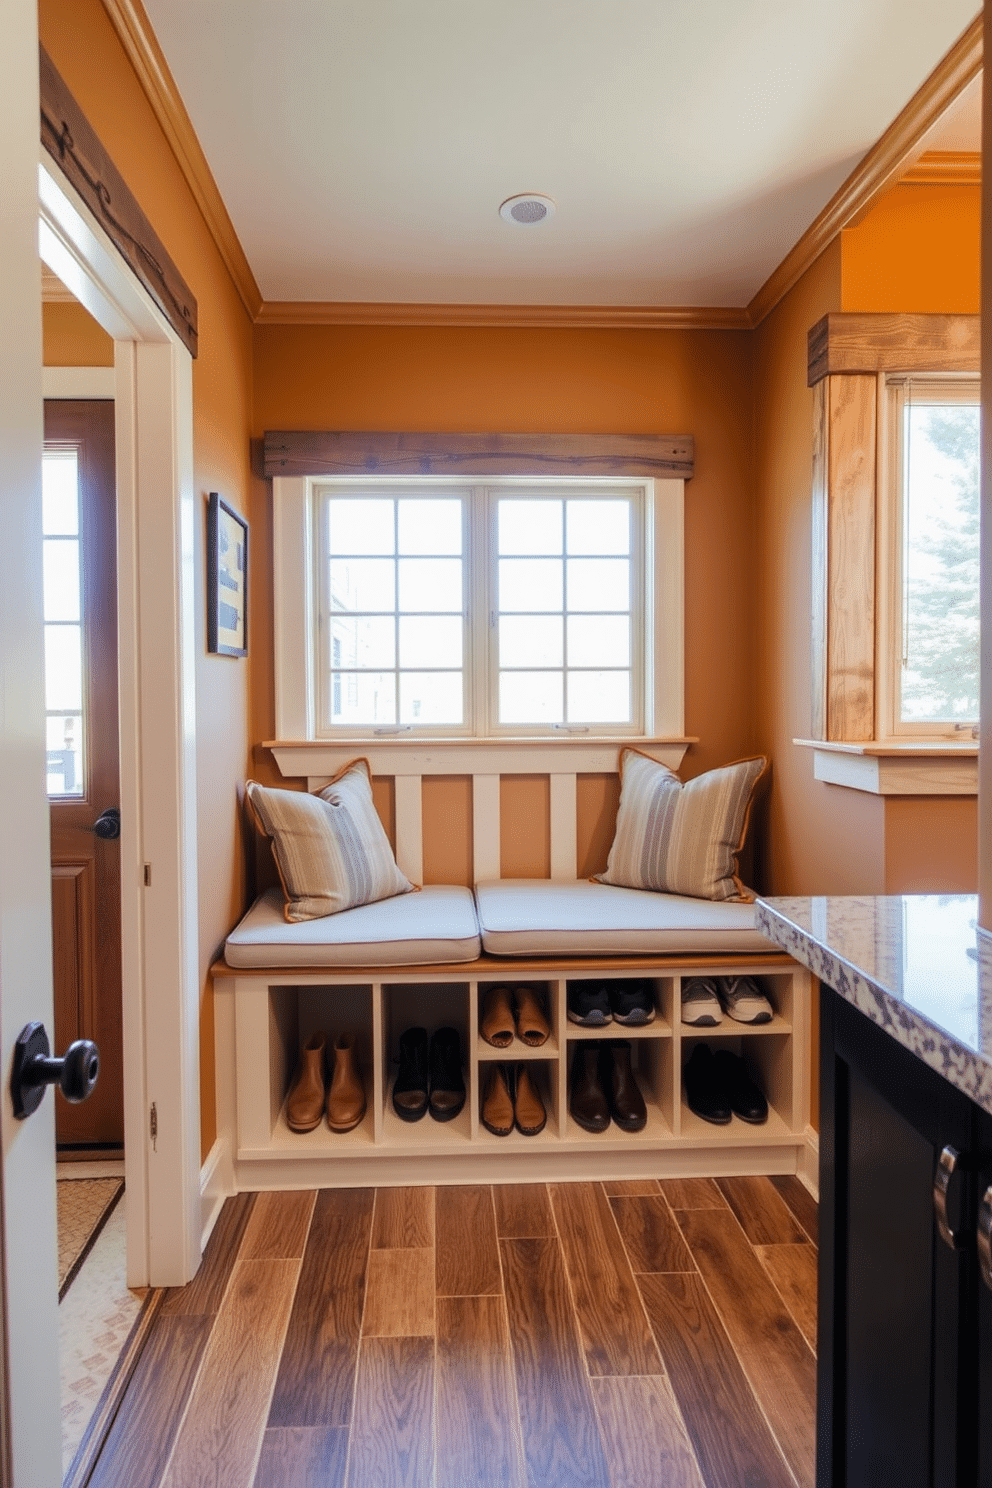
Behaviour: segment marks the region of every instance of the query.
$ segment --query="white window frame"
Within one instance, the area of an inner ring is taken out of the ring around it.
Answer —
[[[413,739],[428,747],[432,739],[510,741],[514,739],[562,741],[577,732],[567,727],[550,731],[539,728],[475,732],[471,726],[463,730],[334,729],[332,736],[318,734],[314,687],[316,651],[316,582],[315,492],[330,485],[408,488],[417,483],[408,478],[332,477],[277,477],[273,479],[274,641],[276,739],[283,742],[379,742],[390,739]],[[684,480],[680,478],[497,478],[481,476],[471,481],[462,476],[446,479],[430,478],[431,489],[480,487],[497,494],[507,488],[596,489],[627,487],[644,491],[643,576],[643,710],[639,727],[579,729],[582,740],[682,740],[684,733]],[[479,648],[491,644],[486,634],[476,637],[474,654],[467,659],[475,685],[487,663]],[[483,544],[475,543],[466,556],[469,563],[487,562]],[[481,575],[473,571],[468,582],[474,586]]]
[[[876,635],[876,730],[879,740],[950,740],[969,743],[977,738],[978,719],[963,721],[902,720],[900,690],[904,616],[903,570],[903,467],[904,463],[903,416],[910,388],[923,395],[941,392],[949,402],[980,403],[980,379],[975,373],[925,373],[917,374],[880,374],[878,396],[884,422],[878,442],[879,468],[877,475],[877,588],[880,599]]]

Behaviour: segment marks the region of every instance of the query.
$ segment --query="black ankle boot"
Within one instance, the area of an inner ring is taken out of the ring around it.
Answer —
[[[428,1039],[426,1030],[421,1027],[414,1027],[407,1030],[399,1037],[399,1071],[393,1088],[392,1099],[396,1113],[403,1121],[412,1122],[420,1120],[428,1110]]]
[[[430,1087],[429,1107],[431,1116],[437,1121],[448,1121],[457,1116],[464,1106],[466,1095],[466,1089],[463,1075],[458,1032],[454,1028],[446,1027],[436,1030],[430,1042],[429,1065]]]

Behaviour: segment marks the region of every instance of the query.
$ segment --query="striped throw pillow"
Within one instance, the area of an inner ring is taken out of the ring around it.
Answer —
[[[350,762],[317,794],[269,788],[249,780],[245,788],[250,809],[261,831],[270,839],[286,899],[284,911],[287,922],[307,921],[411,891],[414,887],[400,871],[373,803],[370,768],[365,758]]]
[[[621,792],[615,836],[605,872],[596,876],[606,884],[655,890],[713,900],[751,900],[754,896],[737,877],[738,857],[744,841],[754,791],[768,764],[763,757],[744,760],[703,774],[684,784],[668,767],[633,749],[623,749],[620,758]]]

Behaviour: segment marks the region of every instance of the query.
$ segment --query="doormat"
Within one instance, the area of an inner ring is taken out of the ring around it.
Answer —
[[[60,1179],[57,1183],[57,1221],[58,1233],[59,1297],[61,1301],[119,1200],[124,1190],[124,1180],[118,1177],[85,1179]]]

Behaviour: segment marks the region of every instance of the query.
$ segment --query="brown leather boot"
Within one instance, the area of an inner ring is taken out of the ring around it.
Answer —
[[[294,1132],[307,1132],[317,1127],[323,1114],[325,1097],[325,1079],[324,1070],[326,1039],[322,1032],[313,1035],[301,1049],[299,1063],[287,1098],[286,1111],[287,1124]]]
[[[516,1009],[516,1025],[519,1036],[526,1044],[535,1047],[545,1043],[550,1033],[550,1026],[544,1011],[541,998],[531,987],[521,986],[516,989],[515,997]]]
[[[351,1034],[342,1034],[333,1041],[333,1066],[327,1098],[327,1120],[329,1128],[336,1132],[346,1132],[357,1126],[364,1117],[366,1109],[366,1097],[357,1059],[355,1036]]]
[[[547,1120],[546,1113],[540,1094],[527,1065],[521,1062],[516,1069],[514,1113],[516,1127],[524,1136],[534,1136],[544,1129]]]
[[[514,1021],[511,988],[504,986],[496,986],[488,990],[485,994],[480,1022],[480,1032],[483,1039],[492,1046],[503,1048],[511,1045],[514,1034]]]
[[[514,1112],[510,1076],[504,1066],[497,1064],[492,1066],[484,1092],[481,1113],[481,1120],[484,1127],[496,1136],[506,1136],[511,1133],[514,1123]]]

